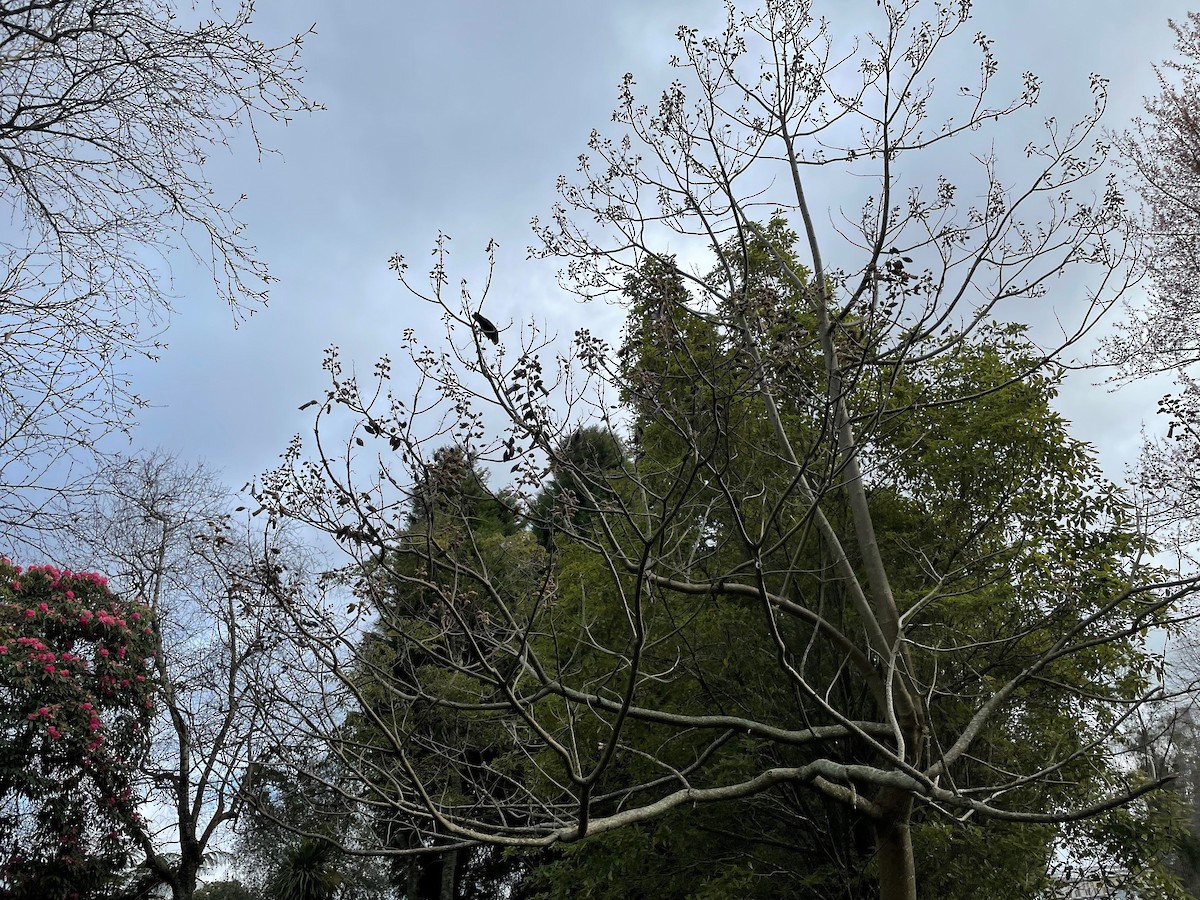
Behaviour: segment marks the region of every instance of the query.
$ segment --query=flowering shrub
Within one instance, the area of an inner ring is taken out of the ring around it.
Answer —
[[[157,687],[154,660],[157,643],[148,607],[113,596],[101,575],[57,570],[50,566],[22,568],[0,559],[0,897],[86,898],[94,895],[107,876],[125,866],[130,852],[130,827],[140,821],[133,774],[146,749]]]

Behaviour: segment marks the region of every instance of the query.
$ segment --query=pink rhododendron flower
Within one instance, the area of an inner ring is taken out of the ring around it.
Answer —
[[[47,729],[48,734],[54,739],[58,740],[61,736],[61,733],[55,726],[51,725]]]

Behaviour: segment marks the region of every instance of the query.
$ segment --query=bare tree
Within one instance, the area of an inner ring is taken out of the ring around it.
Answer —
[[[1143,230],[1150,246],[1147,256],[1151,302],[1137,306],[1119,339],[1112,344],[1118,361],[1138,375],[1200,362],[1200,273],[1195,262],[1200,251],[1200,203],[1197,192],[1200,187],[1200,13],[1190,13],[1185,21],[1169,23],[1176,35],[1178,58],[1164,63],[1157,70],[1160,93],[1145,100],[1145,117],[1136,121],[1134,129],[1121,137],[1120,145],[1144,204]]]
[[[149,874],[178,900],[193,896],[198,872],[228,834],[222,832],[239,816],[245,799],[243,784],[250,763],[261,755],[260,736],[264,714],[263,699],[278,667],[279,622],[271,623],[268,602],[290,578],[284,566],[296,563],[296,547],[249,528],[232,511],[232,496],[203,466],[185,466],[162,452],[114,463],[102,474],[106,490],[89,511],[76,515],[73,547],[62,551],[105,567],[118,591],[142,598],[154,610],[159,651],[155,660],[161,687],[161,714],[157,722],[149,760],[140,773],[138,790],[150,813],[135,831]]]
[[[276,47],[251,37],[253,2],[238,2],[231,14],[199,8],[180,10],[169,0],[49,0],[0,6],[0,201],[10,212],[10,225],[0,233],[0,522],[5,532],[46,527],[50,500],[83,478],[93,446],[109,432],[128,430],[140,402],[123,370],[123,360],[136,355],[154,358],[171,300],[169,258],[181,248],[212,271],[216,293],[240,315],[263,303],[270,278],[235,213],[237,198],[222,199],[205,178],[206,157],[241,132],[252,151],[263,152],[256,123],[315,108],[299,91],[301,34]]]
[[[305,521],[335,537],[356,560],[357,596],[345,608],[294,596],[284,601],[317,708],[279,722],[279,750],[321,739],[358,784],[324,784],[419,831],[419,841],[358,848],[404,854],[489,842],[537,848],[637,825],[676,810],[759,797],[813,797],[860,822],[883,899],[917,897],[913,823],[931,817],[967,828],[982,820],[1069,828],[1131,804],[1163,782],[1120,766],[1118,736],[1134,711],[1160,693],[1145,629],[1169,624],[1198,584],[1192,571],[1172,578],[1153,567],[1125,500],[1052,408],[1059,363],[1129,286],[1127,222],[1098,131],[1106,84],[1093,77],[1095,107],[1073,126],[1051,122],[1009,160],[980,139],[997,120],[1010,136],[1040,92],[1032,73],[1011,100],[992,101],[1000,67],[987,37],[975,35],[978,69],[941,71],[936,63],[968,26],[970,4],[882,3],[874,30],[842,42],[806,0],[772,0],[709,38],[680,28],[679,75],[654,106],[638,101],[632,75],[622,81],[613,137],[597,131],[551,218],[535,223],[539,254],[562,261],[564,287],[586,298],[614,297],[631,313],[620,348],[583,328],[564,349],[537,324],[474,329],[482,298],[452,287],[444,241],[437,245],[428,289],[415,285],[402,258],[393,263],[405,285],[444,314],[446,349],[406,344],[417,378],[412,397],[397,396],[386,358],[365,384],[329,356],[330,392],[317,402],[314,460],[297,440],[256,492],[273,517]],[[539,533],[495,531],[479,504],[474,465],[508,468],[518,508]],[[600,468],[570,450],[581,423],[630,434],[626,458]],[[1088,277],[1087,301],[1054,302],[1053,291],[1069,277]],[[330,433],[349,420],[351,432],[335,453]],[[835,206],[824,216],[810,200],[817,189]],[[933,93],[934,79],[960,87],[953,98]],[[812,825],[796,808],[797,832]]]
[[[1133,379],[1168,371],[1176,376],[1176,389],[1160,401],[1158,413],[1168,421],[1166,435],[1156,428],[1148,434],[1137,470],[1147,524],[1159,532],[1164,548],[1174,551],[1183,564],[1194,565],[1200,538],[1200,488],[1194,475],[1200,455],[1200,386],[1196,381],[1200,350],[1200,204],[1197,199],[1200,188],[1200,13],[1189,13],[1185,20],[1169,22],[1176,36],[1176,57],[1156,68],[1160,91],[1145,101],[1145,116],[1119,138],[1120,150],[1142,202],[1140,232],[1145,244],[1146,291],[1128,304],[1127,315],[1116,335],[1106,344],[1107,361],[1118,366],[1121,377]]]

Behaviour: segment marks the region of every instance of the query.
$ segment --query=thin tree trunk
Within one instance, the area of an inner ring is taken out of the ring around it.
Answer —
[[[455,885],[458,856],[459,850],[452,850],[442,854],[442,874],[440,896],[440,900],[455,900]]]
[[[419,894],[418,895],[422,867],[421,862],[421,857],[417,856],[413,856],[408,858],[407,883],[405,896],[406,900],[418,900]]]
[[[887,818],[875,824],[876,854],[879,876],[880,900],[917,900],[916,877],[910,823],[912,804],[911,796],[896,791],[893,796],[882,797],[880,805],[892,812]]]

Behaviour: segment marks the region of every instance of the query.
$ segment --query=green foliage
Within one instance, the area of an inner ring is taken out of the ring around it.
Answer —
[[[890,318],[909,281],[901,260],[886,256],[847,309],[832,308],[839,284],[817,284],[795,260],[795,235],[780,216],[719,247],[720,264],[702,279],[652,255],[624,283],[631,314],[613,365],[632,433],[626,442],[599,426],[563,432],[516,425],[493,449],[507,459],[522,434],[547,454],[550,479],[533,499],[491,491],[470,447],[441,448],[424,464],[415,445],[404,456],[416,479],[403,529],[372,506],[359,524],[344,517],[375,495],[338,484],[316,512],[368,562],[353,573],[357,597],[346,612],[369,617],[351,666],[337,669],[347,704],[324,733],[386,848],[435,854],[460,894],[470,884],[555,897],[867,897],[915,878],[928,897],[1033,896],[1045,889],[1060,846],[1101,847],[1131,873],[1153,863],[1154,851],[1129,836],[1152,817],[1137,804],[1075,824],[1076,811],[1124,796],[1140,784],[1115,754],[1111,738],[1149,686],[1148,630],[1166,623],[1169,608],[1160,594],[1132,586],[1155,582],[1122,496],[1053,408],[1060,376],[1017,325],[976,325],[964,332],[909,329]],[[451,848],[464,831],[491,839],[551,846],[490,870]],[[411,886],[431,880],[438,863],[412,863],[396,874]],[[306,491],[274,474],[275,496]]]
[[[977,738],[978,749],[953,775],[961,786],[986,782],[994,771],[1036,770],[1044,760],[1066,756],[1061,779],[1034,780],[1005,797],[1010,808],[1043,813],[1098,799],[1120,782],[1118,771],[1099,769],[1088,747],[1116,723],[1107,696],[1134,697],[1145,687],[1146,657],[1138,630],[1120,634],[1141,612],[1134,601],[1092,627],[1081,624],[1124,588],[1127,562],[1139,549],[1121,495],[1100,473],[1091,447],[1069,436],[1067,424],[1052,408],[1058,381],[1018,327],[986,329],[952,353],[902,368],[857,366],[849,413],[859,423],[872,515],[898,604],[912,615],[912,639],[936,651],[920,657],[934,735],[962,727],[993,688],[1018,673],[1074,627],[1105,638],[1048,666]],[[855,613],[822,569],[820,543],[802,540],[807,512],[756,402],[760,387],[735,340],[720,333],[668,264],[653,259],[626,285],[631,311],[623,352],[635,425],[638,489],[664,515],[654,552],[669,555],[682,576],[715,578],[748,565],[739,532],[779,539],[780,552],[766,555],[762,568],[767,586],[854,632]],[[795,791],[696,811],[572,846],[534,873],[538,896],[644,897],[771,896],[834,897],[870,881],[874,847],[869,822],[838,805]],[[556,574],[563,597],[553,611],[551,635],[587,634],[590,647],[619,647],[629,639],[630,596],[647,597],[636,613],[646,636],[639,660],[644,670],[671,674],[641,687],[638,704],[681,715],[731,711],[759,721],[824,722],[778,675],[779,645],[805,649],[808,680],[826,685],[848,717],[868,720],[879,714],[869,693],[846,678],[840,653],[823,654],[811,631],[795,622],[780,622],[778,644],[762,626],[761,608],[730,600],[700,600],[613,574],[587,540],[572,544],[559,535]],[[919,884],[929,897],[1034,896],[1045,887],[1060,830],[977,820],[959,826],[928,809],[919,809],[914,832]],[[762,245],[746,247],[734,294],[766,348],[763,376],[781,394],[788,435],[811,467],[840,465],[821,450],[830,426],[825,410],[805,404],[804,380],[821,377],[821,352],[794,286],[756,274],[774,267]],[[706,736],[633,721],[622,728],[623,741],[649,751],[610,768],[600,785],[612,790],[688,764],[704,750]],[[706,771],[712,783],[735,781],[773,765],[803,765],[809,754],[743,739],[723,748],[720,765]],[[611,657],[575,646],[562,681],[599,685],[612,675]],[[570,724],[581,747],[603,746],[611,720],[577,715]],[[836,332],[845,354],[880,352],[868,326]],[[871,764],[870,748],[846,742],[819,751],[845,764]],[[762,233],[788,253],[794,236],[778,218]],[[1130,843],[1112,853],[1132,865],[1148,856]],[[1097,834],[1120,829],[1117,815],[1098,823]],[[724,496],[711,488],[712,469],[720,470]]]
[[[733,804],[726,808],[705,808],[673,813],[654,823],[599,836],[565,848],[532,872],[525,885],[538,900],[568,900],[577,896],[593,900],[713,900],[730,897],[758,898],[858,896],[850,892],[867,887],[864,882],[838,870],[833,860],[823,861],[802,852],[808,826],[794,817],[787,823],[772,820],[772,811],[763,804]]]
[[[562,461],[550,466],[554,476],[534,502],[530,517],[534,532],[544,547],[552,548],[554,531],[564,527],[576,534],[587,531],[595,522],[599,504],[603,504],[611,498],[614,482],[621,478],[626,460],[621,443],[611,432],[597,426],[586,426],[573,431],[556,451]]]
[[[0,563],[0,872],[0,896],[107,897],[109,879],[129,859],[131,827],[141,821],[132,778],[146,750],[157,685],[152,660],[158,644],[148,608],[113,597],[99,574],[61,572],[50,566],[21,569],[6,561]]]
[[[928,898],[960,898],[964,900],[985,895],[996,900],[1022,900],[1042,896],[1049,886],[1049,849],[1055,841],[1056,829],[1052,826],[1031,826],[1000,822],[971,822],[962,824],[927,818],[914,828],[914,843],[921,896]]]
[[[438,449],[429,465],[424,468],[411,496],[410,525],[414,531],[469,525],[471,529],[485,532],[496,530],[508,533],[516,532],[518,526],[511,502],[503,495],[498,496],[489,491],[472,455],[461,447],[451,446]]]
[[[277,900],[333,900],[343,881],[343,876],[336,866],[337,849],[329,842],[312,839],[302,839],[285,853],[280,865],[270,880],[268,888],[269,894]]]
[[[315,868],[340,875],[338,900],[364,900],[387,895],[386,865],[379,860],[345,855],[331,841],[343,841],[362,822],[336,788],[349,784],[346,774],[332,759],[312,758],[306,778],[259,763],[252,766],[243,783],[248,802],[238,825],[238,872],[256,900],[274,900],[275,880],[285,874],[312,869],[314,860],[321,864]],[[298,832],[330,838],[298,838]]]
[[[437,449],[414,489],[408,527],[363,574],[355,590],[378,616],[356,652],[354,677],[359,708],[345,719],[344,734],[355,745],[355,761],[377,771],[392,771],[410,765],[445,797],[476,803],[480,797],[475,778],[499,791],[511,773],[510,762],[487,749],[503,743],[504,723],[422,702],[421,697],[434,696],[468,707],[494,698],[471,674],[482,669],[511,667],[511,661],[491,652],[493,633],[511,628],[511,616],[529,602],[545,573],[546,552],[531,530],[521,527],[510,496],[489,492],[485,476],[461,447]],[[454,866],[456,897],[491,897],[515,883],[524,861],[510,854],[483,848],[401,858],[392,863],[392,883],[424,894],[439,890],[443,866]],[[381,812],[370,823],[378,834],[387,834],[390,849],[436,848],[423,819]],[[594,449],[578,445],[575,452],[589,457]]]
[[[253,895],[239,880],[223,880],[207,883],[199,888],[193,895],[194,900],[254,900]]]

